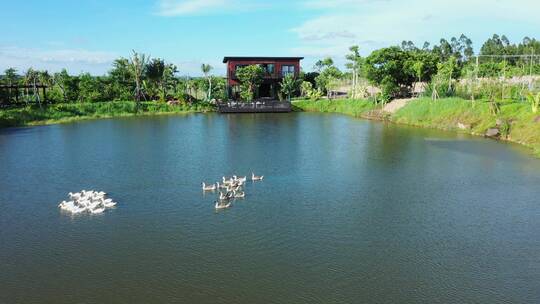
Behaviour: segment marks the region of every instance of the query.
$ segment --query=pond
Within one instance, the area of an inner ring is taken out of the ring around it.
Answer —
[[[287,114],[202,114],[127,118],[0,130],[0,303],[474,303],[540,303],[540,161],[518,146],[465,135],[385,124],[330,114],[291,113]],[[73,216],[59,211],[57,204],[67,198],[67,193],[85,189],[104,190],[119,204],[101,215],[84,214]],[[236,200],[230,209],[215,212],[216,194],[202,192],[201,182],[216,182],[226,175],[248,176],[252,173],[265,175],[263,182],[248,182],[245,187],[246,198]]]

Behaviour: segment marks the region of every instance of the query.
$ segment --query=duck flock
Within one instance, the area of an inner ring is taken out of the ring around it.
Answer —
[[[244,185],[247,180],[247,176],[241,177],[234,175],[230,178],[222,177],[222,181],[214,184],[206,184],[204,181],[202,184],[202,190],[205,192],[210,191],[215,192],[217,189],[218,197],[215,203],[215,209],[225,209],[231,207],[233,199],[241,198],[245,197]],[[255,181],[262,181],[265,176],[256,176],[253,172],[250,180]]]
[[[69,192],[69,201],[62,201],[58,206],[61,210],[75,214],[83,213],[84,212],[94,214],[98,214],[103,213],[106,209],[114,207],[117,203],[111,199],[106,197],[106,193],[102,191],[83,190],[80,192],[75,193]]]

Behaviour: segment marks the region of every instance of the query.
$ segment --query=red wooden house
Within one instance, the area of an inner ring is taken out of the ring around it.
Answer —
[[[236,75],[236,70],[237,68],[249,65],[259,65],[264,69],[265,73],[263,81],[258,90],[258,94],[256,94],[256,98],[261,99],[277,99],[277,95],[281,81],[285,75],[292,74],[298,77],[300,70],[300,61],[304,57],[224,57],[223,62],[227,64],[227,90],[229,98],[235,100],[239,99],[239,81]]]

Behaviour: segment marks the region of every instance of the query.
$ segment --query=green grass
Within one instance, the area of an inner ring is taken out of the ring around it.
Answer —
[[[375,108],[375,103],[365,100],[340,99],[338,100],[322,100],[314,101],[307,99],[299,100],[293,102],[293,110],[297,111],[316,112],[321,112],[340,113],[353,116],[358,117],[367,112]]]
[[[540,113],[532,114],[529,103],[513,102],[500,103],[500,112],[496,115],[491,114],[489,103],[482,100],[476,101],[473,108],[471,101],[458,98],[446,98],[434,101],[429,98],[421,98],[410,102],[388,118],[391,122],[429,128],[434,128],[453,131],[465,132],[482,136],[488,128],[495,127],[497,119],[508,122],[509,129],[503,138],[532,148],[536,155],[540,157],[540,122],[534,122],[540,119]],[[372,102],[364,100],[337,100],[333,101],[323,100],[317,101],[301,100],[293,103],[293,107],[297,111],[330,112],[347,114],[357,117],[365,114],[376,107]],[[471,128],[464,130],[458,129],[458,122]]]
[[[41,108],[38,106],[29,106],[20,108],[0,110],[0,127],[10,127],[45,124],[60,123],[86,119],[90,119],[140,115],[167,114],[174,113],[207,112],[216,110],[212,105],[204,103],[198,103],[191,105],[184,104],[180,105],[171,105],[161,102],[141,102],[137,112],[136,102],[130,101],[117,101],[115,102],[75,103],[56,104]]]

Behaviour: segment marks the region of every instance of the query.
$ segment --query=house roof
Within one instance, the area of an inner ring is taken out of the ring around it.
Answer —
[[[253,57],[237,56],[239,57],[233,56],[227,56],[223,58],[223,63],[225,63],[231,60],[301,60],[305,58],[303,57]]]

